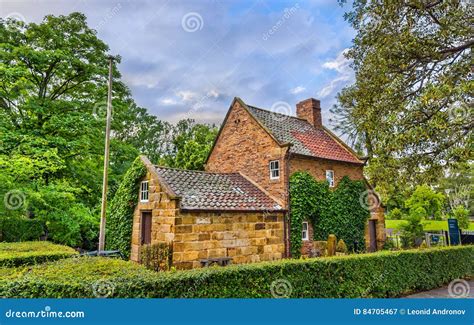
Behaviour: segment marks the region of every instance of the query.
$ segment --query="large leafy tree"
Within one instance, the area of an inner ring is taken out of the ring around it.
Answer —
[[[352,10],[346,14],[346,18],[357,32],[353,45],[346,55],[352,60],[356,78],[356,83],[341,91],[334,111],[338,116],[338,130],[350,137],[366,153],[369,160],[368,173],[371,180],[383,194],[392,194],[400,191],[406,184],[432,182],[438,178],[446,168],[473,158],[472,149],[473,141],[472,94],[474,86],[472,79],[472,48],[474,41],[472,30],[474,7],[466,1],[412,0],[404,1],[378,1],[354,0]]]

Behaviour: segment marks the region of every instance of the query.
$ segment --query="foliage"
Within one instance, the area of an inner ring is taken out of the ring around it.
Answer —
[[[334,191],[329,191],[329,186],[327,182],[317,182],[308,172],[296,172],[290,178],[290,193],[291,215],[290,221],[291,233],[291,252],[293,257],[299,257],[301,246],[301,234],[302,222],[306,220],[310,220],[313,226],[315,240],[325,240],[331,234],[335,234],[337,238],[343,239],[351,251],[357,248],[357,250],[363,250],[364,246],[364,232],[366,223],[369,216],[368,207],[360,203],[360,198],[366,190],[365,184],[361,181],[352,181],[347,177],[343,177]]]
[[[211,149],[218,132],[218,129],[213,125],[197,124],[191,119],[179,121],[172,133],[173,137],[171,141],[173,145],[173,149],[170,155],[163,157],[159,163],[170,167],[194,170],[204,170],[204,164]]]
[[[451,211],[455,209],[457,206],[462,205],[469,210],[469,215],[474,215],[474,164],[472,161],[456,165],[449,169],[439,181],[439,191],[446,194],[447,200]]]
[[[141,180],[146,174],[146,168],[139,157],[137,157],[130,168],[125,175],[110,204],[110,211],[106,226],[106,244],[108,249],[115,250],[120,250],[127,259],[130,253],[131,237],[132,233],[133,217],[134,210],[138,201],[139,185]]]
[[[393,208],[387,215],[387,219],[394,220],[399,220],[404,218],[404,216],[402,212],[399,208]]]
[[[0,242],[15,242],[19,241],[21,242],[35,240],[39,240],[44,233],[43,223],[36,219],[30,219],[25,217],[19,216],[20,217],[14,216],[8,217],[4,216],[0,218]]]
[[[167,243],[157,243],[159,244],[144,245],[140,247],[139,255],[140,263],[147,268],[156,271],[167,271],[170,269],[172,256],[172,246]]]
[[[357,32],[352,47],[345,54],[352,63],[356,78],[355,83],[342,90],[338,96],[338,104],[334,109],[339,132],[348,135],[368,156],[368,168],[366,168],[371,184],[375,185],[378,192],[391,196],[411,184],[431,183],[437,180],[444,170],[453,165],[472,159],[473,121],[472,97],[473,89],[471,59],[473,42],[471,20],[474,14],[474,7],[467,1],[375,1],[357,0],[351,2],[353,8],[344,16]]]
[[[335,235],[334,234],[330,234],[328,237],[327,244],[327,255],[330,256],[334,256],[336,252],[337,239]]]
[[[343,253],[347,253],[348,251],[347,247],[345,243],[342,239],[340,239],[337,244],[336,248],[336,252]]]
[[[0,243],[0,267],[12,267],[37,264],[43,263],[49,261],[53,261],[73,256],[76,253],[73,249],[66,246],[59,245],[44,241],[30,241],[32,242],[10,243]]]
[[[421,217],[414,215],[416,216],[411,216],[407,218],[407,223],[403,225],[401,229],[402,231],[401,239],[403,248],[409,248],[416,247],[420,245],[424,235],[423,227],[421,223]]]
[[[412,195],[405,201],[405,206],[409,211],[410,217],[418,217],[422,219],[426,219],[441,220],[441,214],[445,198],[442,193],[438,193],[433,190],[427,185],[418,185]]]
[[[470,224],[469,219],[469,210],[467,210],[464,206],[460,205],[459,205],[452,211],[453,215],[454,218],[458,220],[458,222],[459,228],[464,229],[468,229]]]
[[[474,246],[458,246],[456,247],[391,252],[387,251],[368,254],[347,255],[338,257],[298,260],[297,259],[229,266],[221,268],[206,268],[187,271],[169,272],[152,272],[135,263],[114,259],[108,259],[97,257],[68,259],[32,267],[27,274],[22,268],[8,268],[0,269],[0,295],[4,297],[27,298],[39,297],[58,298],[75,298],[96,297],[93,284],[102,281],[112,287],[109,297],[138,298],[150,297],[257,298],[272,297],[272,289],[277,281],[284,279],[291,284],[291,290],[286,291],[289,297],[313,298],[366,297],[396,297],[420,290],[427,290],[439,287],[451,280],[473,275]]]
[[[314,224],[319,221],[319,216],[322,216],[323,208],[329,201],[329,187],[327,183],[317,183],[309,173],[303,172],[296,172],[290,178],[290,205],[291,209],[290,226],[290,230],[291,256],[297,258],[301,255],[302,239],[302,223],[305,221],[311,221],[314,228]]]

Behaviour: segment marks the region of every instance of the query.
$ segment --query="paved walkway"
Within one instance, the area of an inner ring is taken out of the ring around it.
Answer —
[[[453,282],[452,286],[450,291],[447,286],[440,288],[411,295],[410,295],[405,298],[474,298],[474,280],[469,281],[464,281],[466,282],[461,281]]]

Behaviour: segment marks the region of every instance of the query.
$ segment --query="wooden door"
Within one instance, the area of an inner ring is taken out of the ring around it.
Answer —
[[[377,249],[376,230],[376,220],[369,220],[369,234],[370,242],[369,251],[371,252],[375,252]]]
[[[142,245],[151,244],[151,237],[152,219],[152,215],[150,211],[145,211],[147,212],[142,212],[141,219],[141,243]]]

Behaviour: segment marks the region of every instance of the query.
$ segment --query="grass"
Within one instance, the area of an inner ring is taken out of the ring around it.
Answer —
[[[438,231],[443,230],[447,231],[448,229],[448,224],[446,220],[443,220],[439,221],[424,221],[422,222],[423,226],[424,231]],[[405,220],[385,220],[385,224],[387,229],[401,229],[402,226],[408,222]],[[468,230],[473,230],[474,232],[474,223],[472,222],[471,221]]]

